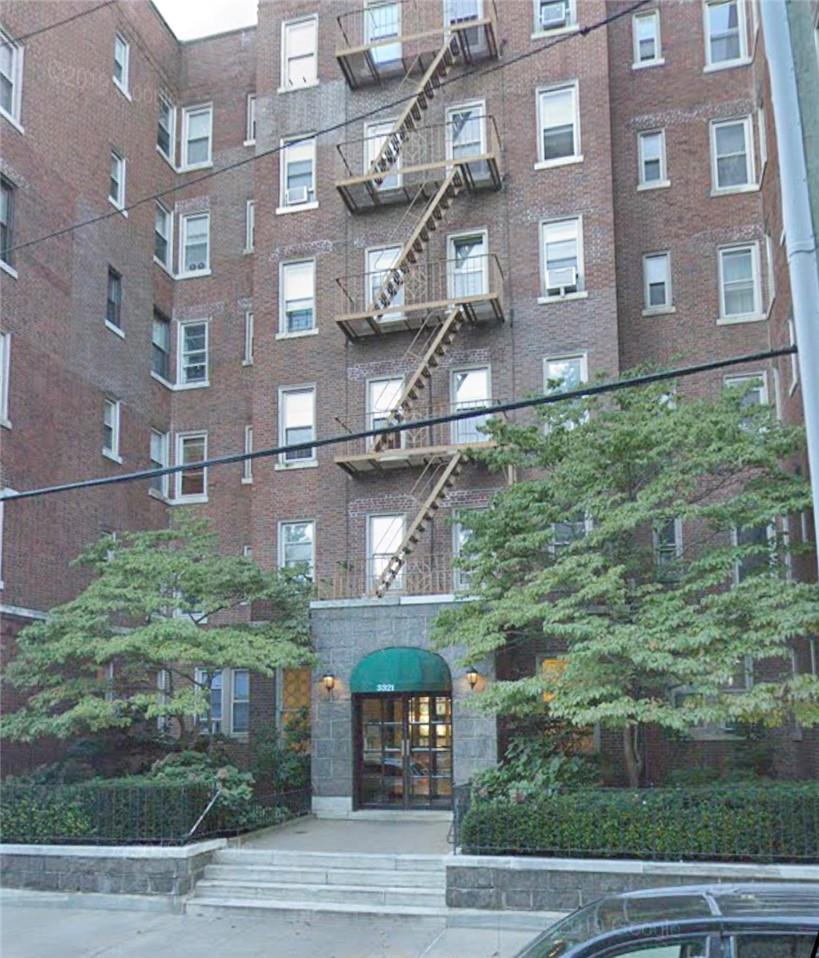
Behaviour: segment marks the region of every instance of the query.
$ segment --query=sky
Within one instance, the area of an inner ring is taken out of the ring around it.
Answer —
[[[257,0],[153,0],[156,6],[179,40],[188,40],[256,24],[257,20]]]

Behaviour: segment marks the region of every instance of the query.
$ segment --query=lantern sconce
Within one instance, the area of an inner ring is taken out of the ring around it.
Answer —
[[[480,674],[474,667],[470,667],[467,671],[465,675],[467,681],[471,689],[474,690],[480,678]]]
[[[325,689],[329,694],[334,689],[336,678],[332,673],[328,673],[323,676],[322,681]]]

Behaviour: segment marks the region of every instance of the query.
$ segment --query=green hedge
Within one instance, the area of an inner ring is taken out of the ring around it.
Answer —
[[[819,859],[819,782],[730,785],[681,789],[656,788],[637,791],[605,788],[566,790],[519,802],[473,798],[459,825],[459,843],[467,854],[506,854],[581,857],[607,857],[673,860],[815,861]]]

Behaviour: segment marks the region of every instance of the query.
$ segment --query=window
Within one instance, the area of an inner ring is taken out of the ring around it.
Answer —
[[[0,112],[16,126],[19,126],[21,111],[22,68],[23,64],[23,47],[13,42],[9,36],[0,29]]]
[[[121,405],[120,401],[110,398],[105,398],[103,409],[103,438],[102,451],[105,456],[121,462],[119,453],[120,439],[120,423]]]
[[[643,256],[644,312],[664,312],[670,309],[672,302],[670,254],[666,252],[651,254]]]
[[[473,513],[479,510],[473,509],[469,510],[458,510],[455,514],[455,520],[453,524],[453,558],[458,559],[462,557],[473,534],[472,530],[467,528],[463,522],[464,515],[469,512]],[[453,585],[456,592],[463,592],[469,588],[472,577],[471,571],[460,567],[455,567],[453,577]]]
[[[172,215],[161,203],[157,202],[155,208],[154,255],[155,259],[164,267],[170,271],[172,267],[171,258]]]
[[[152,337],[152,371],[166,382],[170,380],[170,321],[161,313],[155,309],[153,314]]]
[[[738,389],[742,391],[741,408],[746,409],[768,403],[767,379],[764,373],[744,374],[724,376],[724,385],[728,388]],[[743,429],[748,430],[753,429],[753,422],[749,416],[741,424]]]
[[[179,329],[179,367],[178,382],[182,385],[208,385],[208,323],[204,321],[181,323]]]
[[[122,209],[125,204],[125,184],[126,162],[117,152],[112,150],[111,153],[111,163],[109,187],[109,199],[118,209]]]
[[[633,32],[633,47],[634,59],[633,64],[635,68],[663,63],[661,48],[660,31],[660,19],[659,10],[653,10],[647,13],[635,15],[632,22]]]
[[[315,15],[301,20],[283,23],[282,60],[281,88],[285,90],[312,85],[317,82],[317,36],[318,20]]]
[[[13,254],[13,248],[15,240],[14,233],[14,216],[16,187],[5,177],[0,176],[0,261],[8,267],[12,268],[14,259]]]
[[[649,188],[668,185],[666,157],[665,130],[660,130],[639,133],[638,138],[639,164],[639,185],[643,188]]]
[[[576,0],[535,0],[534,7],[534,32],[539,33],[568,27],[576,23]]]
[[[202,501],[207,498],[207,469],[198,464],[207,458],[207,433],[202,433],[177,435],[177,443],[176,456],[177,465],[184,466],[183,470],[175,474],[175,499],[179,501],[191,500]]]
[[[540,164],[552,164],[580,158],[578,99],[578,88],[576,83],[572,85],[538,92],[539,157]]]
[[[210,214],[206,213],[182,215],[181,244],[182,275],[190,275],[209,272],[210,268],[209,255],[209,236]]]
[[[491,391],[490,368],[487,366],[453,371],[451,375],[451,391],[453,412],[462,412],[487,406],[491,401]],[[452,443],[457,444],[486,442],[490,438],[482,431],[491,416],[485,414],[468,419],[452,421]]]
[[[246,104],[246,134],[245,145],[250,145],[255,143],[256,139],[256,94],[248,94]]]
[[[747,45],[744,0],[705,0],[706,67],[716,68],[731,65],[745,60],[747,56]]]
[[[452,299],[459,300],[485,295],[488,290],[488,258],[486,252],[487,236],[484,232],[472,235],[450,236],[447,243],[448,277],[448,296]]]
[[[246,734],[249,730],[249,704],[250,694],[249,671],[245,669],[232,671],[232,693],[231,712],[232,734],[237,735]]]
[[[393,129],[395,120],[391,119],[383,122],[365,124],[365,172],[369,172],[374,162],[378,157],[386,139]],[[394,172],[382,178],[380,182],[375,185],[377,189],[387,191],[400,188],[402,184],[402,175],[398,172],[402,164],[402,157],[400,151],[391,168]]]
[[[766,267],[767,271],[767,296],[768,312],[772,308],[776,292],[775,267],[775,257],[773,241],[771,235],[767,233],[764,235]]]
[[[108,270],[107,289],[106,322],[109,326],[112,326],[121,332],[122,324],[121,310],[122,306],[122,276],[110,266]]]
[[[297,334],[312,330],[315,325],[315,302],[314,298],[315,280],[315,261],[308,260],[283,264],[281,274],[282,295],[281,306],[281,334]]]
[[[291,142],[283,141],[283,148],[281,152],[281,208],[298,207],[315,201],[315,137],[301,138]]]
[[[559,298],[583,290],[584,285],[581,218],[574,218],[565,220],[542,223],[542,252],[543,286],[544,298],[550,299]]]
[[[486,112],[484,100],[447,109],[447,158],[458,159],[477,156],[487,153],[486,138]],[[476,164],[475,168],[480,170],[485,164]]]
[[[367,430],[372,430],[386,428],[402,396],[404,385],[403,377],[370,380],[368,384],[367,395]],[[394,449],[403,447],[406,440],[406,431],[401,433],[377,437],[373,436],[367,437],[367,449],[373,449],[378,439],[380,448]]]
[[[113,79],[115,84],[127,95],[129,95],[129,55],[130,49],[128,44],[121,35],[117,34],[114,40],[113,73]]]
[[[303,568],[307,579],[312,580],[314,573],[314,521],[299,521],[297,522],[280,522],[279,527],[279,550],[278,563],[281,568]]]
[[[183,112],[183,145],[182,168],[187,169],[210,165],[212,160],[212,105],[205,105],[185,108]]]
[[[208,696],[209,707],[207,716],[199,716],[199,728],[209,728],[211,732],[245,739],[249,733],[250,717],[250,688],[249,669],[224,669],[220,670],[197,668],[195,674],[199,694]]]
[[[553,524],[551,551],[553,555],[557,556],[575,542],[585,538],[590,525],[589,521],[582,511],[578,511],[574,515]]]
[[[315,391],[313,387],[279,389],[279,419],[280,423],[279,438],[281,445],[293,445],[308,442],[315,438]],[[280,463],[286,465],[315,461],[315,449],[309,448],[290,450],[280,455]]]
[[[253,252],[255,245],[255,202],[252,200],[246,200],[245,245],[245,252]]]
[[[587,364],[587,357],[585,353],[564,356],[544,359],[544,393],[559,392],[569,392],[577,390],[588,379]],[[574,428],[576,420],[584,421],[588,413],[580,413],[574,402],[564,401],[555,407],[565,418],[562,423],[563,427],[569,429]]]
[[[768,157],[767,144],[767,135],[766,114],[763,106],[759,106],[757,110],[757,120],[759,143],[760,181],[766,166]]]
[[[166,468],[168,464],[169,447],[169,434],[155,430],[151,430],[150,437],[150,465],[152,469]],[[161,498],[167,498],[169,481],[169,475],[151,477],[149,489]]]
[[[243,365],[251,365],[253,361],[254,329],[254,315],[252,311],[246,310],[244,316],[244,346]]]
[[[158,99],[157,148],[166,159],[173,164],[175,152],[175,139],[176,109],[168,98],[160,93]]]
[[[373,48],[368,51],[375,64],[393,63],[401,58],[402,46],[400,41],[401,31],[401,2],[380,2],[368,2],[363,11],[364,21],[364,41]],[[384,41],[395,40],[391,43]]]
[[[793,394],[799,383],[799,366],[798,355],[793,352],[790,356],[791,381],[789,388],[789,394]],[[796,346],[796,341],[795,324],[793,318],[787,319],[787,328],[790,346]]]
[[[385,514],[368,516],[367,537],[368,576],[372,586],[377,585],[379,579],[386,571],[391,560],[403,543],[405,532],[405,514]],[[392,587],[394,591],[403,587],[403,568],[394,580]]]
[[[735,568],[735,582],[738,584],[753,576],[770,571],[772,556],[772,548],[775,529],[771,526],[762,524],[754,526],[742,527],[734,530],[733,536],[734,546],[743,547],[747,550],[737,560]]]
[[[365,275],[365,299],[375,309],[375,301],[382,289],[389,273],[394,267],[400,256],[401,246],[391,246],[372,249],[368,250],[366,254],[367,271]],[[403,306],[405,301],[405,288],[402,284],[391,293],[384,293],[385,298],[389,301],[387,307],[390,311],[380,316],[380,322],[396,321],[402,319],[402,313],[393,311],[397,307]]]
[[[713,191],[730,191],[751,186],[754,182],[753,146],[750,116],[727,121],[715,122],[711,124]]]
[[[761,301],[759,277],[758,247],[754,244],[729,248],[719,249],[720,319],[728,322],[750,320],[761,318]]]
[[[253,452],[253,425],[246,425],[244,428],[244,453],[249,454]],[[242,482],[248,484],[253,482],[252,467],[253,462],[250,458],[242,460]]]
[[[682,557],[682,521],[678,518],[673,518],[656,525],[653,530],[653,546],[658,579],[662,581],[674,579],[679,572],[679,562]]]
[[[11,348],[11,334],[4,332],[0,332],[0,424],[10,428],[9,411],[10,354]]]

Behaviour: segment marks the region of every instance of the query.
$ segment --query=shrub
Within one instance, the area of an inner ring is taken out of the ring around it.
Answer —
[[[309,710],[300,709],[298,714],[288,722],[282,735],[274,728],[267,729],[255,737],[252,745],[251,762],[252,771],[256,779],[272,790],[280,792],[306,788],[310,785],[309,724]]]
[[[745,860],[810,861],[819,858],[819,782],[701,786],[687,789],[583,789],[559,790],[533,798],[483,799],[476,795],[461,824],[460,843],[469,854],[559,855],[577,857],[653,858],[664,860]]]

